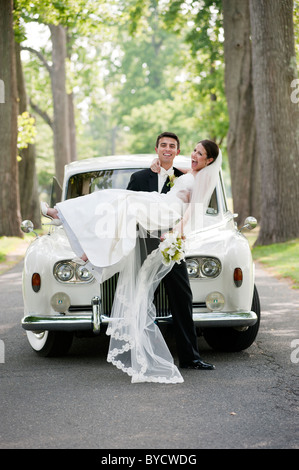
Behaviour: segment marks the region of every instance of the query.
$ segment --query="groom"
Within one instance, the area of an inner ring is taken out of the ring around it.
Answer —
[[[175,335],[180,368],[184,368],[202,370],[211,370],[215,368],[213,365],[203,362],[198,351],[196,332],[192,316],[192,295],[185,261],[180,264],[175,263],[171,271],[165,276],[164,281],[165,288],[167,293],[172,314]],[[165,193],[170,190],[169,176],[173,175],[177,177],[183,174],[179,170],[173,167],[173,161],[176,155],[180,154],[180,144],[179,139],[175,134],[168,132],[164,132],[158,136],[155,149],[160,162],[161,170],[159,174],[154,172],[150,169],[141,170],[132,174],[129,184],[127,189],[137,191],[157,191]],[[148,252],[150,252],[158,247],[159,240],[155,238],[147,238],[146,243]]]

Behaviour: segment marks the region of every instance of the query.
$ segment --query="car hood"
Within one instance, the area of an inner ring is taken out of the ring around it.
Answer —
[[[186,241],[186,257],[190,257],[202,255],[205,256],[218,256],[222,257],[232,245],[232,239],[238,237],[238,247],[240,243],[248,246],[247,240],[243,235],[238,233],[232,226],[230,222],[224,224],[220,224],[195,233],[195,232],[190,235]],[[72,259],[75,255],[72,249],[63,227],[58,227],[48,234],[37,238],[30,246],[34,245],[34,249],[36,249],[38,244],[44,256],[55,260]],[[30,247],[28,249],[30,252]]]
[[[31,251],[36,251],[40,252],[46,258],[58,260],[63,259],[70,259],[74,257],[74,253],[71,247],[63,227],[59,227],[55,228],[46,235],[37,238],[32,242],[27,251],[27,256]]]
[[[248,243],[246,238],[230,227],[224,224],[194,233],[186,240],[186,257],[190,257],[202,255],[205,256],[217,256],[222,257],[234,246],[233,239],[238,238],[238,246],[243,243],[248,249]]]

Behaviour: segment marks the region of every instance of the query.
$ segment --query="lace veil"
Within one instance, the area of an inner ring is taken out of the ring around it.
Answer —
[[[172,269],[174,262],[167,266],[163,264],[160,249],[154,250],[141,264],[139,244],[137,243],[135,249],[127,256],[120,272],[110,321],[107,333],[110,337],[110,343],[107,360],[132,377],[132,383],[140,382],[177,383],[183,382],[183,378],[175,364],[162,335],[155,321],[156,312],[153,301],[156,288],[165,275]],[[187,237],[191,231],[200,229],[204,224],[204,215],[215,187],[222,161],[222,156],[220,150],[218,158],[210,165],[201,170],[196,175],[190,203],[183,218],[184,224],[184,233]]]
[[[183,224],[183,231],[186,236],[192,232],[202,229],[206,224],[206,212],[212,195],[218,180],[218,178],[222,163],[222,154],[220,148],[217,159],[211,164],[199,171],[196,175],[192,192],[191,200],[182,220]]]

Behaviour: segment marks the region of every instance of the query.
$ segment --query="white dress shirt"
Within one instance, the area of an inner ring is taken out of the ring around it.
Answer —
[[[159,173],[158,174],[158,191],[161,193],[163,187],[168,176],[172,176],[174,174],[174,170],[172,166],[170,169],[166,170],[162,167]]]

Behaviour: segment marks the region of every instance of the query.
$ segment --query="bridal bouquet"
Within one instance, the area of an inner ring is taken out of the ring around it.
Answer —
[[[167,232],[164,236],[164,240],[160,243],[159,248],[162,254],[163,258],[163,264],[168,265],[173,261],[179,264],[184,259],[185,255],[185,237],[181,236],[176,232]]]

